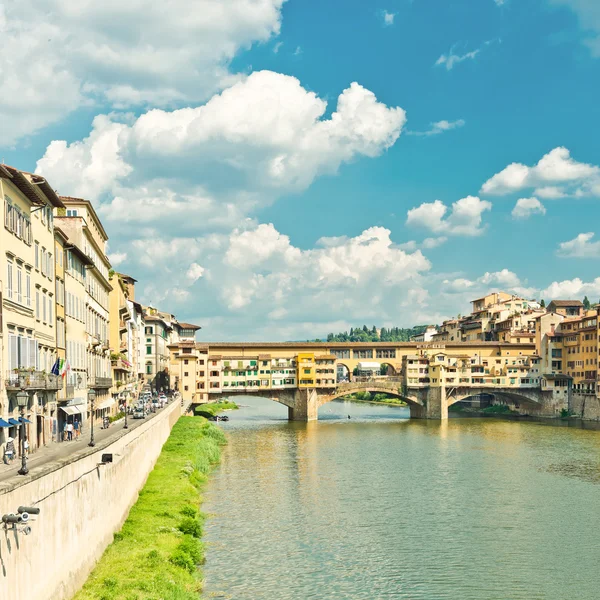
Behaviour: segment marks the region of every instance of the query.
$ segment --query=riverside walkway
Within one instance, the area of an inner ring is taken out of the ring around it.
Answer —
[[[20,475],[16,472],[21,468],[21,458],[17,456],[9,466],[0,462],[0,495],[24,482],[31,480],[38,474],[46,473],[53,463],[58,468],[76,460],[83,456],[100,450],[152,419],[164,409],[158,409],[155,413],[151,413],[144,419],[135,419],[128,417],[127,421],[128,429],[124,429],[125,418],[111,424],[109,428],[101,429],[99,420],[94,427],[94,433],[95,447],[89,447],[91,428],[87,422],[83,433],[76,441],[54,442],[37,450],[34,454],[28,456],[27,465],[30,472],[25,476]],[[168,406],[180,400],[172,400],[166,405]]]

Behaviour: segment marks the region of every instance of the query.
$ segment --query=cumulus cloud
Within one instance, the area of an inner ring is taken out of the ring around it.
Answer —
[[[186,273],[186,278],[190,284],[194,283],[203,276],[205,269],[197,263],[193,262],[190,265]]]
[[[590,296],[591,298],[600,296],[600,277],[599,277],[590,282],[585,282],[579,278],[575,278],[571,280],[564,280],[560,282],[554,282],[541,291],[541,297],[548,299],[580,299],[586,295]]]
[[[280,31],[282,0],[172,0],[167,3],[149,3],[143,0],[91,2],[85,1],[74,3],[68,0],[5,0],[1,8],[0,29],[4,48],[18,48],[18,52],[3,52],[0,58],[0,121],[4,124],[0,144],[6,145],[59,119],[83,104],[99,100],[116,108],[135,106],[173,106],[200,101],[242,77],[230,71],[229,64],[238,51],[277,35]]]
[[[591,232],[586,233],[582,233],[572,240],[560,243],[557,253],[559,256],[581,258],[600,258],[600,241],[592,241],[595,234]]]
[[[444,233],[450,235],[477,236],[482,234],[485,229],[482,225],[482,213],[491,209],[492,204],[477,197],[468,196],[453,203],[450,211],[447,217],[448,207],[439,200],[429,203],[425,203],[408,211],[406,224],[424,228],[436,233]]]
[[[517,201],[511,213],[513,218],[522,220],[526,219],[535,214],[546,214],[546,209],[537,198],[531,197],[533,198],[522,198]]]
[[[535,166],[530,167],[520,163],[512,163],[486,181],[481,188],[481,193],[496,195],[505,195],[526,189],[535,188],[534,194],[547,198],[555,198],[568,195],[585,196],[600,196],[600,167],[584,163],[578,162],[572,158],[568,149],[563,147],[557,147],[542,157]]]
[[[445,132],[455,129],[463,127],[465,125],[465,121],[462,119],[457,119],[459,120],[451,121],[443,120],[436,122],[431,123],[429,129],[425,131],[408,131],[407,134],[421,136],[427,136],[438,135]]]

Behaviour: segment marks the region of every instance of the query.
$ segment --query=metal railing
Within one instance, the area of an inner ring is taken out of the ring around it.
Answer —
[[[112,387],[113,381],[111,377],[91,377],[88,381],[88,387],[95,389],[103,389]]]
[[[61,400],[70,400],[74,398],[74,394],[75,386],[72,384],[67,384],[67,385],[58,391],[58,399]]]
[[[20,370],[13,371],[7,373],[5,378],[7,390],[18,390],[22,389],[29,390],[43,390],[58,391],[62,386],[62,377],[51,374],[48,374],[42,371]]]

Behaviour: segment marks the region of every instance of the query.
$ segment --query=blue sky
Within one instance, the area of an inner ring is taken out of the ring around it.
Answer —
[[[0,151],[6,163],[42,173],[61,194],[83,195],[96,203],[111,238],[109,253],[116,267],[139,278],[139,297],[202,324],[204,339],[303,339],[358,324],[399,325],[434,322],[466,310],[466,302],[490,289],[507,289],[532,297],[600,297],[599,243],[600,153],[600,3],[593,0],[390,0],[381,4],[354,0],[192,0],[173,0],[173,11],[139,0],[125,7],[115,0],[103,4],[7,0],[0,17],[5,47],[1,57]]]

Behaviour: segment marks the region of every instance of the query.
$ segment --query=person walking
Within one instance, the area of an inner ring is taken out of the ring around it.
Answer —
[[[73,439],[73,425],[74,424],[70,423],[67,425],[67,429],[68,441],[72,441]]]
[[[15,453],[14,441],[12,437],[8,437],[7,442],[5,446],[3,459],[5,464],[9,464],[13,460]]]
[[[68,439],[68,423],[69,422],[65,421],[63,429],[63,441],[67,441]]]
[[[75,418],[73,428],[74,426],[74,433],[76,441],[80,436],[80,426],[79,422],[77,418]]]

